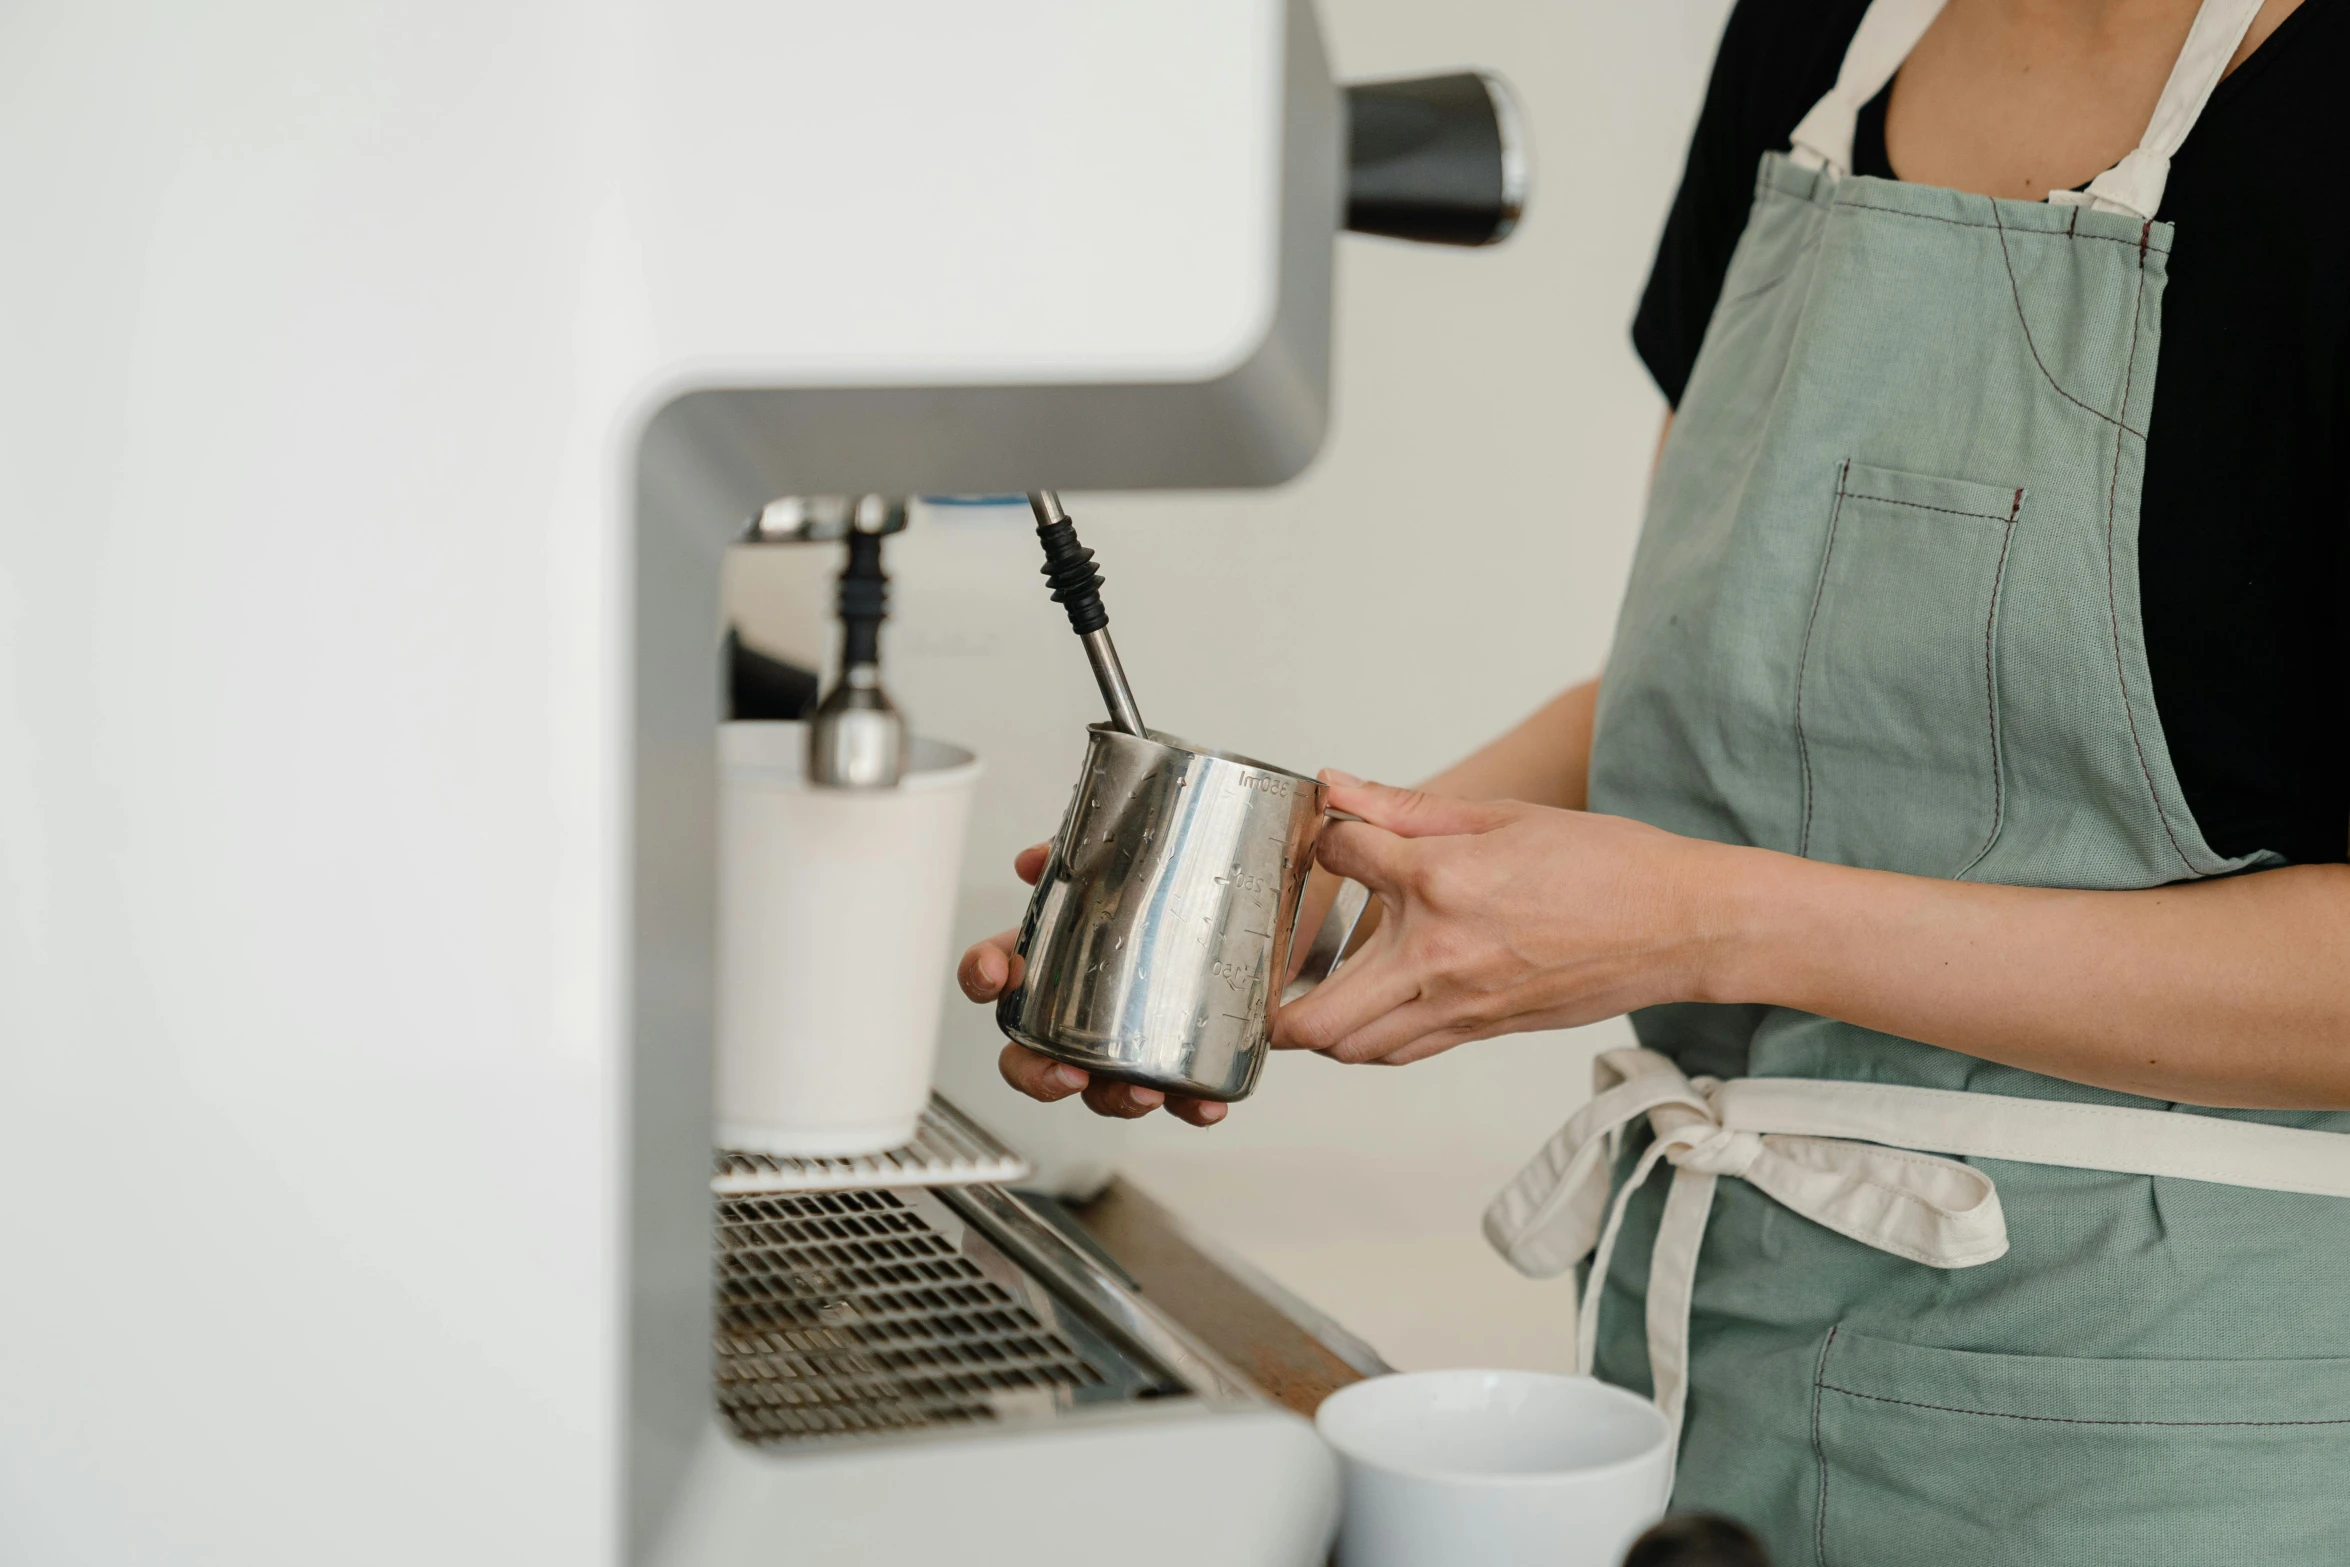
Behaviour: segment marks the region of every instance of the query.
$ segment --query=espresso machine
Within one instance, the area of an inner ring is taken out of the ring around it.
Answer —
[[[10,1288],[0,1292],[0,1560],[69,1562],[819,1563],[1316,1561],[1335,1483],[1315,1434],[1002,1181],[1020,1161],[943,1103],[923,1132],[953,1181],[765,1176],[712,1156],[711,1074],[721,559],[778,498],[1272,486],[1312,460],[1327,418],[1333,243],[1339,228],[1483,244],[1514,222],[1524,170],[1504,96],[1479,76],[1336,89],[1308,0],[884,0],[842,7],[715,0],[163,8],[90,0],[18,8],[0,59],[0,184],[22,237],[0,260],[13,373],[0,442],[0,1151]],[[763,1392],[843,1333],[894,1392],[814,1419]]]

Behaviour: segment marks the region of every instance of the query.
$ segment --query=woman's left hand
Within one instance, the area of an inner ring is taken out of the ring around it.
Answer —
[[[1517,1031],[1573,1027],[1660,1002],[1707,998],[1707,981],[1737,937],[1734,886],[1753,851],[1678,836],[1628,819],[1512,802],[1469,802],[1365,783],[1332,773],[1329,806],[1364,818],[1363,823],[1331,823],[1320,837],[1319,859],[1326,868],[1369,885],[1386,909],[1379,927],[1333,978],[1278,1014],[1275,1045],[1319,1051],[1346,1062],[1408,1063],[1471,1040]]]

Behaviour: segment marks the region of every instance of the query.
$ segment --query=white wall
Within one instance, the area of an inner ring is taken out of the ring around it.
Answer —
[[[1323,0],[1324,23],[1341,77],[1412,74],[1474,64],[1502,70],[1519,89],[1535,144],[1533,201],[1519,235],[1492,253],[1349,239],[1341,245],[1335,420],[1325,454],[1301,480],[1269,494],[1065,496],[1105,571],[1113,631],[1152,725],[1307,771],[1335,765],[1369,777],[1408,782],[1442,767],[1602,663],[1628,564],[1663,404],[1631,351],[1627,328],[1678,170],[1727,0]],[[1401,1072],[1278,1057],[1258,1094],[1209,1132],[1159,1118],[1122,1124],[1018,1100],[993,1077],[999,1041],[986,1011],[951,1002],[940,1079],[959,1102],[1065,1172],[1116,1165],[1362,1333],[1398,1364],[1564,1363],[1569,1310],[1558,1286],[1527,1286],[1485,1251],[1474,1224],[1487,1194],[1586,1097],[1590,1052],[1629,1037],[1623,1024],[1479,1043]],[[1079,651],[1043,588],[1026,510],[925,512],[889,552],[897,592],[888,681],[921,730],[972,745],[990,765],[972,828],[962,922],[968,937],[1015,923],[1025,900],[1010,855],[1054,829],[1098,702]],[[824,569],[802,552],[764,551],[730,572],[730,603],[751,636],[787,637],[818,599]]]

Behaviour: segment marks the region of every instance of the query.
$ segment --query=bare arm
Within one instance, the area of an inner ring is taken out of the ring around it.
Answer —
[[[2350,866],[2310,865],[2138,891],[2078,891],[1981,885],[1822,864],[1777,852],[1684,838],[1626,819],[1510,803],[1474,804],[1372,785],[1341,785],[1332,802],[1376,825],[1338,825],[1323,835],[1324,863],[1375,886],[1390,909],[1387,923],[1337,977],[1279,1017],[1280,1042],[1354,1060],[1410,1061],[1499,1032],[1580,1025],[1651,1003],[1687,1000],[1785,1005],[2056,1077],[2174,1101],[2221,1107],[2350,1109]]]
[[[1765,854],[1743,867],[1734,884],[1730,939],[1705,989],[1727,997],[1798,1007],[2013,1066],[2121,1091],[2204,1105],[2253,1108],[2350,1108],[2350,866],[2312,865],[2132,892],[2080,892],[1957,883],[1836,867]]]
[[[1589,761],[1599,681],[1594,678],[1560,693],[1524,721],[1468,757],[1430,778],[1422,787],[1430,793],[1467,800],[1514,799],[1570,809],[1583,809],[1587,804]]]

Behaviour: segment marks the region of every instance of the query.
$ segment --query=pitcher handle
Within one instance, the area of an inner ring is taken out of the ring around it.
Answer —
[[[1284,988],[1281,998],[1282,1004],[1294,1003],[1336,972],[1372,897],[1369,887],[1350,879],[1342,879],[1332,904],[1315,933],[1297,975]],[[1330,821],[1360,821],[1349,813],[1332,811],[1326,814]]]

